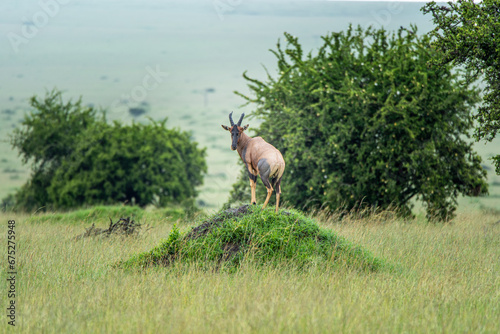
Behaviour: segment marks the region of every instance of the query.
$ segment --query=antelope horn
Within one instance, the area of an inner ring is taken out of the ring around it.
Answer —
[[[241,114],[240,118],[237,124],[239,126],[241,126],[241,123],[245,114],[243,114],[245,113]]]
[[[232,117],[233,112],[232,111],[229,115],[230,125],[233,126],[234,126],[234,123]]]

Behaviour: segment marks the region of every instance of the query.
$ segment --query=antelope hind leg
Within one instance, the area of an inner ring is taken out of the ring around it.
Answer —
[[[281,190],[281,179],[280,177],[274,185],[276,193],[276,213],[278,213],[279,205]]]
[[[271,188],[267,188],[267,196],[264,204],[262,208],[263,210],[266,207],[270,199],[271,195],[273,191],[273,189]]]
[[[271,195],[273,191],[273,187],[269,180],[270,175],[271,171],[271,168],[266,159],[260,159],[258,163],[258,168],[261,179],[264,185],[266,186],[267,190],[267,196],[264,204],[262,208],[263,209],[266,207],[270,199]]]
[[[276,213],[278,213],[279,205],[280,197],[280,193],[276,192]]]

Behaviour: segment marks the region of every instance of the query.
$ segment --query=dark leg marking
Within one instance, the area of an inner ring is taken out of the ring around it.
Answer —
[[[257,180],[257,175],[255,175],[251,173],[250,172],[247,167],[248,174],[249,178],[254,182],[258,181]]]
[[[266,159],[262,159],[258,162],[257,166],[262,181],[266,187],[266,188],[271,189],[272,187],[269,181],[269,178],[271,170],[270,166]]]

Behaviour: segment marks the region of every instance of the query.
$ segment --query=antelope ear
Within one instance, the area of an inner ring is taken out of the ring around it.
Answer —
[[[230,131],[230,128],[228,126],[222,125],[221,125],[223,129],[228,130],[226,131]]]
[[[249,124],[248,124],[244,126],[243,129],[243,130],[247,130],[249,128]]]

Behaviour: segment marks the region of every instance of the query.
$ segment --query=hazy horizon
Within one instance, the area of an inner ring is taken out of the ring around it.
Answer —
[[[23,113],[29,110],[28,99],[34,95],[44,95],[46,91],[55,88],[63,90],[65,99],[83,98],[84,103],[102,107],[108,111],[108,118],[128,122],[135,118],[129,112],[130,106],[147,105],[147,116],[157,119],[168,117],[168,125],[191,131],[200,145],[207,147],[209,170],[202,192],[205,201],[219,206],[239,173],[238,156],[229,151],[225,134],[217,132],[230,111],[250,113],[253,106],[241,107],[243,100],[232,91],[248,92],[242,73],[247,70],[249,76],[265,80],[264,64],[273,75],[276,71],[275,58],[268,49],[275,49],[277,41],[287,32],[299,37],[304,50],[314,52],[321,44],[321,36],[330,32],[345,30],[350,24],[379,27],[392,31],[415,24],[421,34],[433,29],[429,18],[421,13],[422,2],[257,1],[213,0],[171,1],[152,1],[145,3],[135,0],[120,1],[46,0],[9,2],[0,4],[0,24],[1,28],[0,63],[2,78],[0,85],[0,99],[3,109],[15,110],[15,115],[1,116],[0,155],[8,157],[19,167],[21,162],[6,140],[8,133],[19,123]],[[8,182],[0,192],[0,198],[20,186],[27,177],[27,166],[17,168],[24,171],[19,178]],[[135,119],[139,121],[145,120],[145,116]]]

